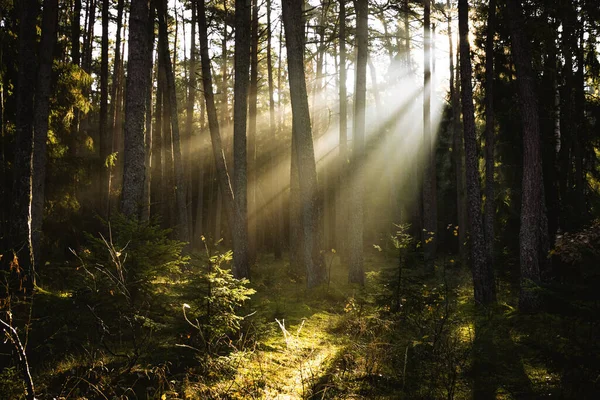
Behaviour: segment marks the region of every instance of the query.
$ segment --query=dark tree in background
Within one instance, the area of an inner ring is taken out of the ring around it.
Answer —
[[[494,274],[490,264],[486,260],[484,232],[481,213],[481,193],[478,168],[477,143],[476,139],[472,84],[471,79],[472,73],[470,47],[468,39],[469,29],[468,14],[469,8],[467,0],[459,0],[460,65],[461,75],[461,90],[464,131],[464,140],[466,163],[467,205],[469,224],[471,264],[475,297],[476,302],[485,305],[492,303],[496,300]]]

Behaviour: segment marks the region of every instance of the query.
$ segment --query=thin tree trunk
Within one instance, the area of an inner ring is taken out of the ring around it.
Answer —
[[[257,242],[257,215],[258,211],[257,202],[257,159],[256,146],[257,124],[258,81],[258,57],[259,35],[258,12],[258,0],[252,0],[251,44],[250,63],[250,76],[248,100],[248,127],[247,131],[248,149],[248,250],[249,264],[252,265],[256,262]]]
[[[494,173],[495,125],[493,93],[494,89],[494,38],[496,27],[496,0],[490,0],[488,10],[485,64],[485,116],[486,120],[485,133],[485,165],[486,173],[485,196],[486,200],[484,213],[485,217],[484,222],[486,241],[486,252],[488,263],[493,266],[494,254],[494,224],[496,208],[495,206]]]
[[[192,209],[193,188],[192,179],[192,160],[191,156],[192,138],[194,127],[194,108],[196,100],[196,20],[196,2],[192,0],[191,5],[192,18],[191,19],[191,36],[190,51],[189,68],[188,91],[188,95],[186,111],[186,135],[185,139],[186,157],[185,156],[186,165],[187,199],[189,210],[188,216],[190,225],[190,233],[194,233],[194,227],[191,213]],[[199,237],[193,234],[192,239],[192,243],[196,246],[200,246]]]
[[[109,176],[110,172],[107,162],[110,153],[112,141],[111,132],[108,128],[108,50],[109,4],[109,0],[102,0],[102,26],[101,49],[100,84],[100,104],[99,123],[100,161],[98,171],[100,172],[99,205],[100,215],[108,217],[110,182]]]
[[[516,70],[523,130],[523,172],[521,210],[520,245],[521,287],[519,299],[519,308],[524,311],[533,311],[539,306],[539,299],[535,287],[541,283],[540,257],[541,231],[544,210],[543,187],[543,179],[541,165],[541,144],[539,128],[539,117],[534,78],[531,63],[531,55],[524,28],[524,20],[520,0],[509,0],[507,5],[509,29],[511,40],[512,55]]]
[[[341,257],[345,257],[347,253],[347,222],[348,218],[347,205],[347,197],[346,188],[348,156],[347,131],[347,97],[346,82],[347,78],[346,57],[346,0],[339,0],[339,55],[340,59],[339,64],[340,72],[339,95],[339,153],[338,157],[339,171],[338,194],[337,234],[338,241],[337,246]]]
[[[163,38],[162,43],[162,48],[158,50],[161,52],[166,71],[166,84],[167,94],[169,99],[168,104],[171,123],[173,164],[175,183],[175,196],[177,212],[177,233],[178,239],[186,242],[190,239],[186,198],[186,183],[181,152],[178,116],[178,111],[174,73],[170,60],[170,54],[168,46],[168,35],[166,22],[167,16],[167,10],[164,3],[158,13],[159,27],[159,35]]]
[[[143,203],[145,172],[145,158],[144,135],[146,109],[146,91],[151,82],[146,59],[148,48],[148,39],[149,9],[147,1],[132,1],[130,12],[126,97],[124,162],[123,185],[121,211],[130,218],[139,220]]]
[[[430,0],[424,0],[424,81],[423,104],[423,138],[424,158],[422,198],[423,202],[423,223],[422,240],[424,252],[425,270],[427,274],[433,274],[435,270],[435,260],[437,237],[437,225],[435,189],[435,156],[433,138],[431,127],[431,98],[432,94],[431,81],[431,34],[430,17],[431,13],[430,4]]]
[[[307,272],[307,287],[312,288],[323,282],[325,277],[325,268],[320,251],[320,237],[318,217],[317,182],[316,164],[314,152],[303,60],[304,44],[302,25],[297,22],[302,20],[302,4],[293,0],[283,0],[282,5],[283,19],[286,36],[286,44],[288,59],[288,70],[293,120],[293,134],[295,138],[296,155],[298,168],[300,192],[302,207],[303,235],[303,257]]]
[[[273,180],[272,182],[274,197],[272,201],[271,212],[274,227],[271,231],[274,255],[275,259],[282,259],[282,244],[284,236],[283,228],[282,205],[282,201],[283,193],[279,193],[279,190],[282,186],[277,173],[273,173]],[[278,140],[275,112],[274,89],[272,51],[272,35],[271,12],[271,6],[272,0],[267,0],[267,67],[269,98],[269,131],[274,140]],[[276,172],[277,166],[277,157],[272,152],[271,157],[271,169]]]
[[[57,39],[58,15],[58,0],[44,0],[43,7],[42,34],[39,49],[39,65],[34,110],[33,164],[32,173],[31,236],[34,266],[34,271],[39,271],[43,264],[41,248],[42,226],[44,211],[46,164],[47,156],[47,148],[46,143],[48,135],[49,115],[49,101],[52,90],[52,76],[53,54]]]
[[[457,224],[453,230],[458,230],[458,247],[460,260],[463,266],[467,265],[466,242],[467,222],[465,206],[465,181],[464,183],[465,176],[463,158],[464,160],[463,150],[464,152],[462,133],[460,127],[460,80],[458,64],[458,50],[456,54],[457,65],[455,69],[453,46],[451,10],[450,0],[447,0],[448,26],[449,48],[449,78],[450,93],[452,112],[452,121],[453,137],[452,154],[455,174],[457,217]]]
[[[364,285],[365,280],[364,269],[363,241],[364,195],[364,166],[366,91],[368,48],[368,0],[356,0],[355,5],[357,16],[356,40],[357,44],[356,77],[354,109],[353,143],[351,189],[349,224],[349,282]]]
[[[153,156],[152,167],[153,171],[152,186],[153,199],[152,203],[156,205],[151,211],[152,214],[162,214],[165,196],[164,195],[164,148],[162,138],[162,114],[163,104],[162,106],[163,93],[162,62],[157,54],[156,67],[157,86],[155,98],[155,120],[154,127],[152,131]]]
[[[81,0],[74,0],[73,14],[71,24],[71,59],[73,64],[78,65],[80,64],[80,43],[81,27],[80,23],[81,13],[82,7]]]
[[[111,150],[113,153],[118,150],[115,145],[116,139],[120,136],[119,131],[120,127],[117,126],[117,118],[118,118],[120,98],[118,94],[121,89],[121,51],[121,35],[124,6],[124,0],[118,0],[117,7],[117,25],[115,45],[115,55],[113,65],[113,77],[110,98],[111,99],[109,112],[111,135]],[[115,183],[114,175],[116,170],[115,165],[107,164],[108,172],[108,210],[110,215],[111,194],[115,188]],[[122,159],[119,153],[117,160]]]
[[[144,188],[144,203],[142,211],[142,222],[149,223],[151,214],[152,194],[151,195],[152,181],[153,141],[152,124],[152,105],[153,85],[151,81],[147,88],[146,96],[145,137],[145,156],[146,172]],[[155,8],[151,6],[150,11],[148,30],[148,50],[146,54],[146,59],[149,76],[152,80],[153,70],[153,54],[155,38],[154,30]]]
[[[472,88],[472,71],[470,57],[470,48],[468,40],[469,27],[468,22],[468,0],[459,0],[459,17],[461,86],[464,133],[464,139],[466,162],[466,175],[469,225],[472,271],[474,286],[474,294],[476,303],[486,305],[493,303],[496,297],[493,270],[490,265],[486,263],[485,242],[481,212],[481,192],[479,179],[477,149]]]
[[[215,103],[209,54],[205,5],[203,0],[197,0],[198,16],[198,26],[200,50],[202,75],[202,84],[213,153],[219,188],[222,195],[225,200],[225,209],[230,229],[234,229],[234,197],[227,166],[225,154],[223,149],[218,117]],[[213,204],[210,200],[209,206]]]

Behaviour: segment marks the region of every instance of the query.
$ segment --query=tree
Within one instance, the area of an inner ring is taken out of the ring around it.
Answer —
[[[356,82],[354,106],[354,122],[352,168],[352,174],[351,209],[349,222],[350,226],[349,233],[349,282],[363,284],[365,280],[364,272],[363,239],[364,197],[363,190],[365,134],[366,85],[368,49],[368,0],[355,0],[355,6],[357,13],[357,29],[356,34],[357,50],[356,73]]]
[[[209,54],[207,28],[206,13],[204,1],[197,0],[198,18],[198,26],[200,50],[202,79],[202,83],[212,147],[216,170],[219,189],[225,201],[225,210],[230,227],[233,227],[235,222],[234,213],[234,197],[227,166],[225,154],[223,148],[218,116],[214,98],[212,76]]]
[[[186,183],[181,152],[176,91],[174,73],[169,52],[166,21],[167,17],[167,11],[164,2],[158,12],[159,30],[159,34],[162,38],[162,47],[159,51],[162,57],[165,68],[169,111],[170,117],[172,138],[173,164],[175,183],[175,191],[177,215],[177,226],[178,238],[183,241],[189,241],[190,236],[189,231],[188,216],[186,200]]]
[[[494,40],[496,20],[496,0],[490,0],[488,8],[487,33],[485,48],[485,116],[486,120],[485,131],[485,168],[486,172],[485,195],[486,199],[485,203],[484,222],[486,241],[486,251],[488,263],[493,263],[494,255],[494,223],[496,211],[495,202],[494,177],[494,167],[495,159],[494,155],[495,141],[494,100],[493,102],[494,74]]]
[[[39,47],[39,64],[34,109],[34,125],[31,208],[31,237],[34,266],[36,271],[43,264],[41,247],[42,227],[44,212],[45,186],[48,130],[50,110],[49,100],[52,92],[52,68],[54,57],[54,49],[57,41],[58,15],[58,0],[44,0],[43,6],[42,29],[42,34]]]
[[[99,169],[100,173],[99,208],[101,215],[108,216],[110,182],[109,177],[110,171],[108,167],[107,160],[110,154],[112,145],[111,131],[108,126],[108,76],[109,64],[108,60],[109,10],[109,0],[102,0],[102,27],[101,50],[100,93],[99,135],[100,141],[100,162]]]
[[[522,7],[519,0],[509,0],[506,7],[511,41],[512,56],[516,69],[523,135],[523,168],[521,210],[521,222],[519,238],[520,246],[521,285],[519,299],[519,308],[524,311],[531,311],[537,309],[539,300],[533,286],[541,284],[541,271],[540,266],[541,258],[546,256],[541,253],[541,237],[542,221],[544,210],[542,166],[538,106],[535,91],[535,83],[531,63],[531,55],[524,28],[524,21]]]
[[[36,0],[26,0],[19,3],[20,9],[18,74],[17,87],[16,122],[16,134],[14,155],[11,224],[11,247],[27,277],[24,284],[27,289],[33,289],[35,277],[33,254],[31,247],[31,228],[28,221],[30,217],[32,154],[34,131],[34,122],[32,118],[34,110],[35,79],[37,62],[35,53],[36,43],[36,22],[39,11],[39,7]]]
[[[293,145],[296,151],[296,160],[299,178],[300,197],[302,204],[302,254],[307,273],[307,287],[312,288],[323,282],[325,277],[325,270],[323,261],[320,254],[320,237],[318,217],[317,190],[317,178],[316,167],[305,78],[303,53],[304,49],[303,31],[302,25],[297,22],[302,20],[302,6],[299,2],[292,0],[282,0],[282,6],[283,20],[286,37],[286,43],[289,81],[293,121]]]
[[[461,88],[464,131],[464,140],[466,163],[467,207],[469,222],[471,260],[475,299],[476,303],[486,305],[494,302],[496,297],[493,271],[490,265],[486,262],[484,234],[481,213],[481,194],[478,169],[477,145],[475,133],[475,125],[472,86],[471,80],[472,72],[469,41],[468,4],[468,0],[459,0],[460,67],[461,73]]]
[[[146,0],[132,1],[130,12],[129,41],[126,85],[125,110],[125,133],[123,185],[121,211],[130,218],[138,220],[141,216],[141,208],[143,204],[143,200],[145,173],[145,153],[144,138],[146,107],[146,93],[151,81],[147,61],[148,42],[149,6]]]
[[[269,131],[272,136],[277,137],[277,126],[275,118],[274,83],[273,77],[272,44],[272,38],[273,28],[271,22],[271,8],[272,0],[267,0],[267,69],[269,96]],[[280,194],[276,194],[276,198],[274,199],[271,213],[275,227],[272,231],[274,257],[277,259],[282,259],[282,248],[284,236],[283,227],[284,229],[283,219],[282,200],[283,196]],[[280,187],[279,178],[277,174],[273,174],[273,187],[276,188]],[[277,158],[275,154],[271,154],[271,164],[274,171],[277,166],[276,162]]]
[[[234,186],[234,221],[233,228],[234,256],[234,277],[239,278],[249,277],[248,231],[247,178],[247,139],[246,135],[249,73],[250,51],[250,0],[236,0],[235,15],[235,46],[234,65],[235,71],[234,94]]]
[[[431,13],[431,4],[430,0],[424,0],[424,81],[423,104],[423,141],[425,165],[423,171],[423,225],[422,238],[424,253],[425,268],[428,274],[433,274],[434,270],[435,255],[437,236],[437,221],[436,202],[435,157],[434,146],[431,127],[431,99],[432,93],[431,70],[431,27],[430,23]]]
[[[346,82],[347,78],[346,59],[346,0],[339,0],[339,66],[340,70],[339,85],[339,143],[340,141],[338,158],[339,170],[338,195],[338,200],[337,204],[338,210],[338,214],[336,219],[337,225],[337,245],[341,254],[346,254],[347,236],[346,223],[348,215],[346,201],[347,196],[344,190],[345,185],[344,179],[348,160],[347,137],[347,95]]]

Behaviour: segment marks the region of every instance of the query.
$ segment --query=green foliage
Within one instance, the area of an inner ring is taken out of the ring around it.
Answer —
[[[21,374],[16,367],[7,367],[0,371],[0,398],[5,399],[12,399],[17,400],[24,399],[25,390]]]
[[[194,336],[190,335],[190,343],[195,346],[202,346],[209,352],[217,351],[229,342],[229,336],[237,332],[240,328],[240,324],[244,317],[237,314],[241,306],[255,293],[254,289],[248,287],[249,283],[247,279],[235,279],[227,266],[232,260],[232,251],[211,253],[206,246],[206,257],[196,257],[191,264],[195,272],[190,277],[190,281],[186,286],[184,298],[187,298],[189,303],[184,303],[183,312],[187,321],[196,331]],[[190,315],[185,311],[190,309]]]
[[[129,362],[129,368],[149,346],[152,332],[165,328],[168,303],[164,301],[161,283],[174,277],[188,261],[188,257],[182,256],[184,243],[168,239],[169,231],[162,229],[156,225],[129,220],[117,214],[107,226],[107,234],[87,235],[88,245],[78,253],[81,264],[78,269],[80,273],[81,281],[74,297],[79,302],[83,303],[96,321],[99,338],[95,338],[109,353],[116,354],[125,341],[130,341],[123,351]]]

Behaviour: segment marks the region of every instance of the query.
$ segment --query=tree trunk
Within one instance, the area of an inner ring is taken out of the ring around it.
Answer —
[[[368,0],[356,0],[355,5],[357,16],[356,40],[357,44],[356,79],[354,106],[353,146],[352,163],[351,189],[349,223],[349,282],[365,285],[363,246],[364,190],[364,173],[365,123],[367,64],[368,54]]]
[[[99,146],[100,156],[98,170],[100,174],[99,184],[100,184],[98,196],[99,203],[98,208],[100,215],[106,218],[108,216],[109,198],[109,178],[110,170],[107,163],[108,156],[110,155],[112,140],[110,132],[108,128],[108,50],[109,4],[109,0],[102,0],[102,26],[101,49],[100,80],[100,101],[99,124]]]
[[[218,117],[215,103],[209,54],[206,15],[204,0],[197,0],[198,16],[198,24],[203,90],[206,107],[207,116],[218,182],[220,192],[225,200],[225,210],[230,228],[234,230],[234,197],[227,166],[225,154],[223,149]]]
[[[144,135],[146,108],[146,96],[147,89],[151,82],[146,59],[148,48],[148,37],[149,12],[148,1],[132,1],[130,12],[129,37],[128,50],[126,103],[125,110],[125,136],[123,185],[121,210],[127,217],[138,220],[141,215],[141,207],[143,203],[145,172],[145,158]]]
[[[494,255],[494,242],[495,238],[494,229],[494,224],[496,208],[495,206],[494,173],[495,125],[493,93],[494,83],[494,42],[496,14],[496,0],[490,0],[488,9],[487,32],[485,51],[485,117],[486,121],[485,130],[485,165],[486,173],[485,196],[485,209],[484,213],[485,217],[484,222],[486,242],[486,253],[489,265],[493,265]]]
[[[82,7],[81,0],[74,0],[73,14],[71,24],[71,55],[72,63],[76,65],[80,64],[80,41],[81,29],[80,23],[81,13]]]
[[[234,68],[235,72],[234,93],[234,161],[234,223],[232,227],[234,248],[234,276],[238,278],[249,277],[248,230],[247,189],[247,120],[248,91],[250,58],[250,27],[251,15],[250,0],[236,0],[235,15],[235,55]]]
[[[431,36],[430,17],[431,13],[430,4],[430,0],[424,0],[424,82],[423,105],[423,149],[424,159],[422,196],[423,202],[423,221],[422,240],[424,252],[425,272],[431,275],[435,270],[435,260],[437,237],[437,223],[435,189],[435,156],[433,138],[431,127],[431,98],[432,94],[431,69]]]
[[[250,76],[248,106],[248,162],[248,249],[249,265],[254,264],[256,260],[257,244],[257,215],[258,211],[257,200],[257,166],[256,162],[257,158],[256,147],[257,123],[258,81],[258,52],[259,40],[258,7],[258,0],[252,0],[251,44],[250,65]]]
[[[196,100],[196,22],[196,1],[191,1],[191,37],[190,50],[188,88],[188,96],[186,110],[186,132],[185,141],[186,155],[185,159],[186,163],[187,201],[190,212],[188,214],[190,226],[190,232],[192,235],[192,243],[196,246],[201,245],[200,238],[194,234],[194,227],[191,216],[193,192],[192,175],[192,160],[191,156],[192,138],[194,127],[194,108]],[[201,158],[199,163],[201,166]]]
[[[111,152],[119,151],[116,145],[117,140],[120,136],[120,127],[117,125],[118,115],[120,111],[120,98],[119,93],[121,90],[121,66],[122,62],[121,51],[121,35],[124,5],[124,0],[118,0],[117,7],[117,25],[115,45],[115,55],[113,63],[112,84],[110,96],[111,101],[109,113],[111,134]],[[115,165],[107,165],[108,171],[108,210],[110,215],[111,203],[111,194],[116,186],[116,180],[114,179],[115,171],[118,171]],[[117,160],[120,163],[122,155],[118,153]]]
[[[170,59],[170,54],[168,46],[168,37],[166,21],[167,17],[167,9],[163,3],[158,13],[159,27],[159,34],[162,38],[162,48],[159,50],[162,55],[166,73],[167,94],[169,99],[168,104],[171,123],[173,164],[175,183],[175,193],[177,220],[177,226],[176,230],[178,239],[187,242],[190,240],[186,196],[186,183],[181,153],[178,117],[178,111],[174,73]]]
[[[347,219],[348,221],[346,184],[347,178],[346,174],[348,161],[347,126],[347,94],[346,83],[347,79],[346,56],[346,0],[339,0],[339,51],[340,57],[339,66],[340,70],[339,87],[339,148],[338,161],[339,167],[338,198],[337,206],[338,212],[336,217],[337,225],[337,246],[341,257],[345,258],[347,255]]]
[[[539,305],[539,301],[535,287],[541,283],[540,257],[544,257],[540,250],[540,238],[544,200],[542,196],[543,177],[542,173],[541,144],[539,128],[539,117],[534,78],[531,63],[531,55],[524,28],[524,21],[522,8],[519,0],[509,0],[507,4],[509,30],[511,38],[511,48],[516,71],[520,103],[523,134],[523,172],[521,210],[520,245],[521,285],[519,300],[519,308],[524,311],[534,311]]]
[[[32,175],[31,236],[34,265],[34,270],[38,271],[43,264],[41,248],[42,230],[42,225],[44,213],[45,185],[47,150],[46,144],[48,135],[49,115],[49,101],[52,90],[52,77],[53,53],[57,40],[58,14],[58,0],[44,0],[43,7],[42,34],[39,49],[39,65],[34,110],[33,164]]]
[[[295,143],[299,180],[300,196],[302,204],[303,238],[303,257],[307,272],[307,287],[312,288],[323,282],[325,277],[325,268],[320,251],[320,233],[318,229],[317,178],[316,167],[305,78],[303,53],[304,53],[303,25],[297,23],[302,20],[302,4],[293,0],[283,0],[282,5],[283,21],[286,34],[286,44],[288,59],[288,70],[293,121],[293,134],[296,139]]]
[[[145,156],[146,172],[144,188],[144,202],[142,212],[142,221],[149,224],[151,213],[151,207],[152,201],[151,197],[152,179],[153,141],[152,140],[153,136],[152,129],[152,105],[153,85],[150,81],[145,97],[146,98],[145,135]],[[149,76],[152,80],[153,70],[153,61],[152,57],[154,48],[155,36],[154,32],[155,8],[151,6],[149,19],[150,23],[148,27],[148,50],[146,54],[146,59]]]
[[[282,203],[283,193],[278,190],[283,187],[279,179],[278,173],[274,172],[272,182],[274,197],[271,203],[271,212],[273,224],[273,229],[271,229],[272,240],[274,255],[275,259],[282,259],[282,247],[284,236],[283,228]],[[267,0],[267,67],[269,98],[269,131],[274,140],[278,140],[275,112],[274,89],[273,71],[272,50],[272,42],[271,6],[272,0]],[[270,158],[271,164],[271,170],[277,171],[277,156],[272,153]]]
[[[13,172],[12,211],[10,216],[12,229],[10,246],[18,258],[20,267],[24,270],[24,286],[28,291],[33,289],[35,278],[33,255],[31,247],[31,227],[29,226],[31,195],[32,165],[32,151],[34,131],[34,104],[35,82],[37,60],[36,59],[36,22],[39,11],[37,0],[22,0],[20,4],[20,12],[18,72],[16,103],[16,132],[14,153]]]
[[[456,69],[454,62],[452,30],[452,24],[450,10],[450,0],[447,0],[448,18],[449,55],[450,81],[449,83],[452,112],[452,120],[453,138],[452,153],[455,176],[457,215],[457,225],[453,229],[458,231],[458,246],[460,261],[463,266],[467,266],[466,242],[467,222],[465,206],[465,179],[463,147],[463,140],[460,125],[460,80],[458,64],[458,50],[456,54]]]
[[[472,271],[474,286],[474,294],[476,303],[486,305],[493,303],[496,297],[493,270],[490,265],[486,263],[485,242],[481,212],[481,193],[479,179],[477,149],[472,88],[472,71],[470,57],[470,48],[468,40],[469,27],[468,22],[468,0],[459,0],[459,17],[461,86],[464,133],[464,141],[466,161],[466,177],[470,240]]]

